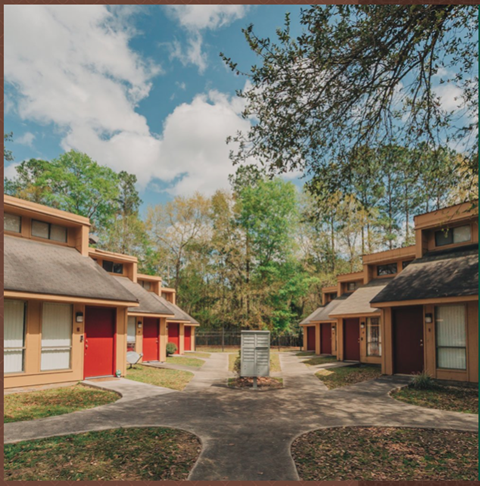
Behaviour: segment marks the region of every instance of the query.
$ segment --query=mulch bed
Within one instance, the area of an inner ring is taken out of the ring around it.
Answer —
[[[478,479],[478,433],[442,430],[381,427],[344,427],[340,428],[323,429],[308,433],[296,439],[292,445],[292,454],[302,481],[337,480],[345,481],[356,480],[394,481],[401,480],[459,480],[472,481]]]
[[[257,377],[257,386],[264,389],[268,388],[270,389],[279,388],[283,388],[283,380],[270,377]],[[236,388],[253,388],[253,378],[242,377],[229,380],[229,386]]]

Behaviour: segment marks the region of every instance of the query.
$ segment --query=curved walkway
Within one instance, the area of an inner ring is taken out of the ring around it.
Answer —
[[[128,398],[129,391],[124,388],[124,397],[117,402],[89,410],[27,422],[5,424],[5,443],[58,435],[121,427],[163,426],[183,429],[195,433],[202,441],[202,452],[190,475],[189,480],[299,480],[290,451],[291,444],[296,437],[311,430],[339,426],[396,426],[453,429],[477,431],[478,416],[428,409],[406,404],[393,399],[388,394],[391,390],[408,382],[405,377],[382,377],[376,380],[330,391],[313,375],[316,370],[305,366],[294,353],[280,353],[284,389],[260,392],[227,388],[226,379],[233,374],[228,372],[228,354],[213,353],[202,368],[194,372],[194,377],[183,392],[160,389],[157,393],[149,387],[138,387],[135,381],[135,399]],[[129,388],[129,379],[112,382],[102,382],[97,385],[107,388],[110,383]]]

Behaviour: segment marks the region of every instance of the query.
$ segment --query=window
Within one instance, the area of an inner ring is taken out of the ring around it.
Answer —
[[[4,231],[7,231],[19,233],[21,232],[21,217],[17,215],[6,213],[4,213]]]
[[[14,373],[24,371],[25,337],[25,301],[4,299],[4,369],[5,373]]]
[[[132,352],[135,348],[136,338],[136,326],[135,328],[136,319],[134,316],[130,316],[129,318],[128,316],[127,337],[127,350],[132,350]]]
[[[439,306],[435,308],[436,336],[437,360],[437,368],[466,370],[466,331],[465,306],[461,305],[452,305],[450,306]]]
[[[350,282],[348,283],[347,284],[347,291],[352,291],[356,290],[357,286],[357,282]]]
[[[72,310],[72,306],[68,304],[52,303],[43,303],[42,325],[41,356],[41,370],[56,370],[69,369],[71,366],[72,328],[73,323]]]
[[[392,264],[378,265],[377,266],[377,276],[379,276],[392,275],[397,273],[397,263],[390,263]]]
[[[105,260],[103,260],[103,264],[102,265],[103,267],[107,272],[119,274],[123,274],[123,264],[117,263],[111,261]]]
[[[150,291],[151,289],[151,283],[147,281],[142,280],[141,283],[142,286],[145,290]]]
[[[413,262],[413,260],[408,260],[410,261],[403,261],[402,264],[402,270],[406,268],[409,264]]]
[[[368,317],[367,320],[367,356],[372,356],[381,357],[381,336],[380,317]]]
[[[65,227],[49,223],[35,220],[32,220],[32,236],[41,238],[48,239],[59,242],[66,243],[67,241],[67,228]]]
[[[435,231],[435,246],[443,246],[458,243],[470,242],[471,238],[471,230],[470,225],[465,225],[445,230]]]

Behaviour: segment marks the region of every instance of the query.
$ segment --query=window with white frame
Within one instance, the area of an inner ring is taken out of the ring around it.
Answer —
[[[136,321],[135,317],[131,316],[129,317],[128,318],[127,339],[127,344],[134,345],[136,341],[136,334],[135,321]]]
[[[70,369],[71,365],[72,332],[73,320],[73,313],[72,306],[68,304],[54,303],[43,303],[42,323],[41,358],[41,371],[54,370]]]
[[[24,371],[25,341],[25,309],[26,305],[25,301],[5,299],[4,302],[4,373],[16,373]]]
[[[437,368],[466,370],[466,310],[464,305],[446,305],[444,306],[436,306],[435,311],[436,337],[436,346]]]
[[[367,356],[381,357],[381,336],[380,317],[368,317],[367,320]]]

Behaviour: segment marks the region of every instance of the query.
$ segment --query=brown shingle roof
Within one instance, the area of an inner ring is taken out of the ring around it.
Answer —
[[[119,284],[115,279],[89,257],[83,256],[75,249],[49,243],[45,243],[18,237],[4,236],[4,290],[83,298],[109,300],[128,302],[137,302],[136,297]]]
[[[384,289],[373,298],[371,302],[376,303],[438,298],[451,297],[458,297],[478,295],[478,244],[427,253],[425,256],[412,262]]]
[[[322,306],[317,309],[300,323],[300,325],[307,325],[311,323],[320,322],[328,322],[335,321],[335,318],[330,318],[329,315],[335,309],[353,293],[345,293],[329,302],[326,306]]]
[[[200,325],[194,318],[190,316],[178,306],[169,302],[163,297],[154,294],[155,298],[159,300],[164,305],[168,308],[173,315],[172,320],[175,320],[189,322],[193,324]],[[169,320],[167,317],[167,321]]]
[[[169,307],[165,305],[157,299],[155,294],[146,290],[139,284],[132,281],[126,277],[115,276],[114,278],[121,284],[121,286],[134,295],[138,299],[139,305],[138,307],[132,307],[127,310],[130,312],[135,313],[160,314],[168,316],[173,316],[173,313]]]
[[[370,301],[382,290],[386,287],[388,283],[392,281],[392,278],[374,279],[366,285],[359,288],[354,292],[333,311],[328,315],[331,317],[349,315],[369,314],[371,313],[378,312],[378,309],[372,308],[370,305]]]

